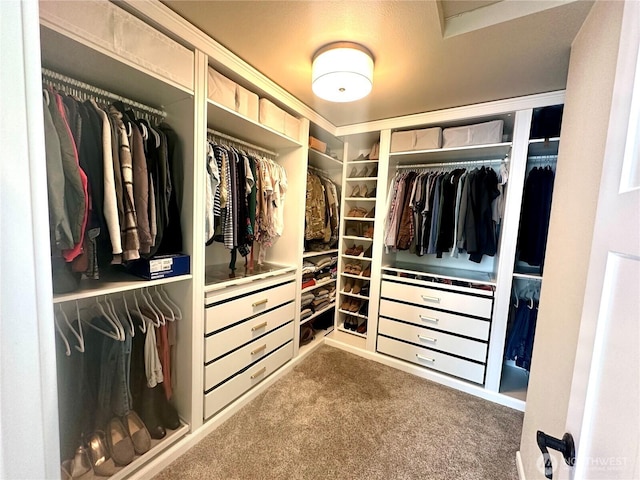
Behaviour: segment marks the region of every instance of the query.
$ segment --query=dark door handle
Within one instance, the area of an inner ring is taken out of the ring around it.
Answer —
[[[550,448],[561,452],[568,466],[573,466],[575,462],[575,444],[572,436],[569,432],[564,434],[562,440],[556,438],[546,434],[541,431],[537,431],[537,443],[543,455],[545,470],[545,477],[551,480],[553,477],[553,472],[551,458],[548,452],[548,448]]]

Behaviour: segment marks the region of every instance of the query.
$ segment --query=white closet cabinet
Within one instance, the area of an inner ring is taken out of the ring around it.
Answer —
[[[42,2],[40,6],[41,28],[41,66],[65,76],[165,112],[165,120],[179,136],[184,182],[179,188],[185,193],[180,206],[183,252],[192,256],[196,247],[193,236],[195,203],[190,193],[197,182],[194,168],[194,54],[190,51],[110,2]],[[102,271],[101,280],[83,280],[79,289],[71,293],[53,296],[55,309],[62,309],[70,316],[75,315],[76,305],[81,308],[104,296],[120,299],[125,294],[131,299],[132,292],[138,293],[140,289],[162,286],[180,308],[183,318],[176,322],[177,342],[173,351],[175,382],[172,400],[177,409],[183,425],[175,431],[167,430],[166,438],[154,442],[151,450],[121,469],[111,478],[124,478],[161,453],[188,433],[193,416],[200,414],[192,410],[192,333],[195,319],[193,275],[189,274],[157,280],[146,281],[124,272],[108,273]],[[67,90],[73,95],[73,85]],[[83,355],[75,351],[71,355]]]
[[[298,346],[299,316],[299,273],[301,265],[305,185],[297,179],[304,178],[308,120],[301,120],[299,138],[293,138],[210,98],[206,98],[206,129],[212,141],[242,149],[255,157],[264,157],[274,161],[285,169],[287,179],[284,197],[284,228],[281,236],[266,250],[265,261],[260,264],[258,256],[258,242],[253,242],[253,252],[245,258],[238,254],[234,270],[230,269],[230,251],[220,243],[214,242],[206,247],[203,240],[198,247],[204,260],[200,267],[203,280],[203,316],[205,325],[203,332],[203,382],[202,418],[204,422],[233,402],[293,358]],[[207,63],[204,72],[211,68],[220,69],[219,65]],[[232,81],[242,82],[242,78],[231,78]]]

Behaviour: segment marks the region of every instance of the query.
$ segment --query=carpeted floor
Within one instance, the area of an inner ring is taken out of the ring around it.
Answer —
[[[328,346],[322,346],[281,379],[157,476],[155,480],[180,479],[348,479],[505,480],[516,479],[515,454],[519,446],[523,416],[520,412],[486,401]]]

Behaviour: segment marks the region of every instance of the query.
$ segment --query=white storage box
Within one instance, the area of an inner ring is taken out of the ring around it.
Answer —
[[[291,115],[284,111],[284,134],[293,139],[299,140],[300,136],[300,120],[297,118]]]
[[[503,128],[504,124],[503,120],[496,120],[467,126],[445,128],[443,131],[443,147],[448,148],[475,145],[497,143],[502,143]]]
[[[428,150],[441,148],[442,140],[442,130],[439,126],[425,129],[393,132],[391,136],[391,152],[399,152],[417,150]]]
[[[259,99],[258,95],[237,84],[236,97],[236,111],[246,117],[257,122],[259,117]]]
[[[270,101],[264,98],[259,98],[259,122],[264,125],[269,127],[279,132],[284,133],[285,129],[285,112]]]
[[[232,110],[236,111],[236,100],[237,84],[224,76],[210,67],[208,70],[208,98],[215,102]]]
[[[442,144],[442,130],[439,126],[430,128],[415,130],[415,150],[425,150],[436,149],[441,148]]]

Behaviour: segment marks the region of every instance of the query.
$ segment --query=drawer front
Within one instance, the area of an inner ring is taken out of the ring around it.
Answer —
[[[295,299],[295,282],[290,282],[278,286],[232,300],[220,303],[211,307],[206,307],[205,333],[210,333],[242,320],[246,318],[260,313]],[[215,296],[211,299],[215,301]]]
[[[208,418],[220,410],[259,383],[293,357],[293,342],[291,342],[257,363],[250,368],[208,393],[204,397],[204,419]]]
[[[205,363],[213,360],[260,336],[277,328],[294,319],[295,313],[295,307],[294,303],[289,303],[273,310],[267,313],[256,317],[207,337],[205,337]]]
[[[379,315],[408,322],[416,325],[433,328],[478,339],[479,340],[488,341],[490,330],[490,322],[488,321],[471,318],[445,312],[438,311],[422,307],[395,302],[385,299],[381,299]]]
[[[237,372],[254,362],[264,357],[289,341],[293,339],[294,327],[293,320],[290,323],[274,331],[263,337],[248,344],[234,352],[206,366],[205,367],[205,391],[220,383]]]
[[[450,311],[490,319],[492,310],[492,297],[485,297],[469,295],[462,293],[451,291],[439,290],[427,287],[387,281],[383,281],[381,289],[381,297],[392,299],[426,307],[442,309]]]
[[[411,325],[384,318],[379,318],[378,333],[426,347],[435,349],[467,358],[484,363],[486,362],[487,344],[477,341],[463,338],[451,335],[426,328]]]
[[[409,345],[405,343],[382,336],[378,336],[377,345],[377,351],[416,364],[480,384],[484,382],[484,376],[485,366],[420,347]]]

